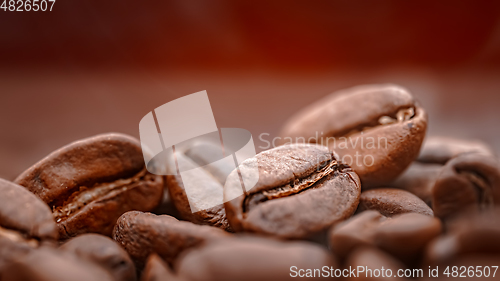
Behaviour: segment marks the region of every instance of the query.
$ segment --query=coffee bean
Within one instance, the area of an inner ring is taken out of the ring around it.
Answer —
[[[434,163],[443,165],[452,158],[464,153],[473,153],[471,152],[493,155],[495,154],[490,147],[481,141],[475,140],[469,140],[438,136],[434,136],[426,139],[423,145],[417,161],[424,163]]]
[[[209,281],[230,281],[237,280],[241,281],[252,280],[291,280],[302,269],[301,274],[306,275],[305,269],[311,269],[310,273],[312,277],[312,269],[322,269],[325,265],[328,269],[331,267],[338,268],[332,256],[324,249],[314,244],[306,242],[283,242],[267,239],[252,237],[244,237],[213,241],[201,247],[190,250],[181,258],[175,267],[178,276],[192,281],[200,280]],[[316,279],[321,279],[320,275],[316,272]]]
[[[397,259],[378,249],[373,247],[360,247],[351,253],[346,262],[345,268],[369,268],[358,274],[360,276],[349,276],[348,280],[355,280],[359,281],[368,280],[392,280],[397,281],[410,280],[412,279],[397,276],[398,270],[403,270],[407,267]],[[371,270],[372,274],[365,272]],[[388,275],[390,271],[392,275]],[[383,268],[383,275],[382,271]]]
[[[387,219],[385,216],[381,215],[378,211],[368,210],[352,217],[344,222],[340,223],[331,229],[329,236],[329,245],[334,254],[343,260],[358,247],[369,246],[375,246],[374,239],[377,228],[381,223]]]
[[[433,217],[416,213],[408,213],[395,216],[391,218],[387,218],[383,216],[377,211],[370,210],[359,214],[349,220],[334,227],[330,233],[329,240],[332,251],[340,257],[344,258],[351,252],[357,248],[364,246],[375,246],[387,252],[408,264],[412,264],[420,259],[423,250],[427,244],[441,233],[441,224],[439,220]]]
[[[458,156],[447,162],[443,168],[433,188],[432,198],[434,214],[445,221],[464,211],[479,211],[487,209],[500,204],[500,173],[498,160],[493,156],[488,154],[474,153],[465,153]]]
[[[5,264],[14,259],[27,254],[34,249],[38,248],[43,241],[55,241],[58,237],[57,227],[48,206],[33,194],[28,191],[23,187],[0,178],[0,272]]]
[[[427,115],[406,89],[393,85],[367,85],[344,90],[332,94],[312,104],[291,117],[283,127],[281,135],[283,143],[296,142],[305,142],[324,144],[339,154],[343,162],[351,166],[359,176],[364,188],[383,185],[395,179],[418,155],[420,147],[424,138],[427,125]]]
[[[305,144],[282,146],[260,153],[253,158],[247,159],[239,168],[244,169],[246,164],[256,162],[258,166],[259,178],[257,184],[244,195],[225,203],[228,220],[235,231],[251,232],[285,238],[305,238],[351,216],[357,207],[361,189],[358,177],[349,167],[343,164],[324,146]],[[225,185],[225,197],[231,192],[232,186],[240,186],[239,177],[234,177]]]
[[[84,234],[69,240],[60,247],[61,250],[69,252],[79,257],[90,261],[101,266],[109,272],[116,280],[133,281],[137,279],[136,275],[135,266],[125,250],[120,247],[115,241],[105,236],[97,234]]]
[[[498,238],[500,237],[500,206],[480,213],[464,213],[450,221],[447,226],[447,234],[438,238],[430,244],[427,250],[427,262],[431,264],[451,264],[456,259],[469,256],[478,255],[496,255],[500,256],[500,242]]]
[[[432,209],[423,202],[420,198],[409,192],[403,190],[391,188],[380,188],[378,189],[368,190],[361,193],[359,206],[357,211],[360,212],[367,210],[374,210],[378,211],[383,215],[387,217],[391,217],[395,215],[406,213],[417,213],[430,216],[434,216]]]
[[[158,205],[162,197],[163,187],[163,177],[149,174],[145,168],[140,143],[134,138],[119,134],[105,134],[78,141],[68,145],[52,153],[20,175],[15,182],[25,187],[39,197],[52,208],[53,215],[58,225],[61,238],[68,238],[80,234],[92,232],[110,235],[116,219],[125,212],[131,210],[149,211]]]
[[[210,192],[215,197],[219,197],[222,201],[223,187],[227,176],[235,168],[228,165],[219,165],[215,167],[207,165],[223,158],[222,147],[209,142],[200,142],[194,144],[183,151],[176,147],[176,156],[178,162],[191,163],[187,165],[203,167],[197,173],[191,175],[191,180],[195,180],[198,184],[193,188],[198,188],[205,193]],[[199,224],[209,225],[219,227],[226,230],[231,231],[231,228],[227,220],[224,207],[222,203],[217,206],[205,209],[203,206],[204,202],[199,200],[188,201],[188,197],[181,176],[178,175],[167,175],[167,184],[171,199],[183,219]],[[172,174],[176,174],[175,167],[169,167]],[[196,194],[197,190],[191,190],[191,192]],[[193,210],[200,210],[193,212]]]
[[[147,260],[146,265],[143,272],[141,277],[141,281],[170,281],[181,280],[176,277],[170,268],[158,255],[153,253],[149,257]]]
[[[53,249],[44,248],[39,250],[33,251],[28,255],[9,264],[2,274],[2,280],[9,281],[69,281],[67,280],[82,281],[96,280],[105,281],[114,281],[113,277],[106,271],[96,264],[91,263],[85,260],[79,259],[72,255],[63,251],[57,251]]]
[[[170,216],[164,215],[157,215],[135,211],[131,211],[124,214],[119,218],[113,232],[113,238],[125,249],[136,264],[139,270],[143,268],[147,258],[151,253],[156,253],[162,258],[169,263],[173,263],[179,254],[186,249],[202,244],[209,240],[215,239],[225,238],[232,235],[216,227],[196,225],[190,222],[180,221]]]
[[[425,202],[428,206],[432,206],[432,189],[440,173],[442,168],[442,164],[428,163],[422,163],[415,160],[404,173],[393,182],[389,184],[389,186],[400,189],[405,190],[415,195]]]

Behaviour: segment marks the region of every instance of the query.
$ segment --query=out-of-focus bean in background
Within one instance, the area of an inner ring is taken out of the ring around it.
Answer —
[[[266,143],[258,139],[271,140],[286,119],[302,107],[336,90],[365,83],[396,83],[408,88],[429,112],[429,134],[481,139],[500,151],[500,132],[497,126],[500,120],[500,1],[347,1],[180,1],[69,1],[57,0],[51,12],[0,12],[0,178],[13,179],[22,171],[52,151],[74,140],[110,131],[127,133],[138,137],[138,123],[145,114],[157,107],[176,98],[207,89],[218,127],[237,127],[251,130],[259,151],[265,149]]]

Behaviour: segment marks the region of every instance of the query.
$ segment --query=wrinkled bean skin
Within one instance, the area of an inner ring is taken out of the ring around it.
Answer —
[[[0,205],[0,272],[7,263],[15,259],[25,255],[38,248],[41,243],[49,243],[57,240],[58,236],[57,228],[51,212],[47,205],[38,198],[23,187],[8,181],[0,179],[0,198],[2,201]]]
[[[95,234],[83,234],[69,240],[60,247],[61,250],[69,252],[81,258],[100,265],[110,273],[116,280],[131,281],[137,280],[135,266],[125,250],[120,247],[115,241],[106,236]]]
[[[433,188],[432,198],[434,212],[436,216],[444,220],[448,220],[461,212],[465,211],[472,212],[485,210],[500,204],[500,177],[499,164],[497,159],[491,155],[476,153],[466,153],[458,156],[447,162],[443,168]]]
[[[161,176],[152,175],[146,172],[140,144],[136,139],[122,134],[104,134],[72,143],[52,153],[21,174],[15,182],[25,187],[36,195],[51,207],[59,229],[60,236],[65,239],[84,233],[98,233],[110,236],[115,221],[123,213],[130,210],[139,210],[148,211],[153,209],[161,202],[163,189],[163,180]]]
[[[186,249],[202,244],[211,239],[219,239],[228,237],[230,234],[216,227],[204,226],[196,225],[190,222],[180,221],[168,215],[157,215],[135,211],[131,211],[124,214],[119,218],[113,232],[113,238],[127,251],[139,270],[143,268],[146,261],[150,254],[156,253],[162,258],[169,263],[173,263],[179,254]]]
[[[226,213],[229,221],[234,230],[238,232],[250,232],[284,238],[294,239],[307,237],[324,230],[333,224],[351,216],[357,208],[361,189],[358,177],[350,168],[337,161],[334,155],[324,146],[304,144],[282,146],[263,152],[243,162],[242,166],[256,162],[258,166],[259,179],[256,185],[245,194],[225,203]],[[234,176],[236,180],[235,185],[239,185],[239,178]],[[225,188],[232,184],[229,179]]]
[[[350,165],[359,176],[364,188],[384,185],[395,179],[418,155],[427,127],[427,115],[406,89],[393,85],[365,85],[343,90],[332,94],[314,103],[300,111],[289,119],[284,126],[280,135],[283,143],[305,141],[327,145],[331,150],[335,150],[346,164]]]
[[[421,199],[409,192],[403,190],[391,188],[381,188],[364,191],[361,194],[359,206],[357,212],[361,212],[367,210],[374,210],[378,211],[383,215],[387,217],[391,217],[395,215],[406,213],[417,213],[433,217],[434,214],[431,208],[424,203]]]
[[[202,247],[193,249],[185,253],[175,266],[175,270],[180,277],[193,281],[200,280],[208,281],[259,280],[292,280],[297,279],[289,275],[294,273],[289,270],[292,265],[298,268],[320,268],[324,266],[332,266],[336,268],[336,263],[332,256],[323,248],[308,242],[283,242],[254,237],[243,237],[224,240],[213,241]]]

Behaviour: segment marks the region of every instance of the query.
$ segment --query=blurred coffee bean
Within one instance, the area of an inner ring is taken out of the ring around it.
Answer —
[[[417,160],[422,163],[434,163],[444,165],[449,160],[461,154],[475,152],[490,155],[494,155],[493,150],[486,144],[478,140],[470,140],[439,136],[433,136],[427,138],[423,145]]]
[[[281,146],[261,153],[243,162],[239,169],[244,169],[246,165],[258,164],[259,178],[257,184],[245,194],[225,203],[228,220],[235,231],[243,232],[251,232],[285,238],[304,238],[325,230],[330,226],[351,216],[358,206],[361,187],[358,177],[349,166],[343,164],[324,146],[305,144]],[[240,186],[239,177],[234,177],[226,183],[224,195],[226,199],[231,186]]]
[[[415,195],[425,202],[428,206],[432,206],[432,189],[440,173],[442,168],[442,164],[422,163],[415,160],[408,168],[404,173],[393,182],[389,184],[389,186],[408,191],[409,192]]]
[[[106,236],[95,234],[84,234],[69,240],[60,247],[61,250],[70,252],[83,259],[86,259],[103,267],[117,280],[129,281],[133,281],[137,279],[136,276],[135,266],[125,250],[118,245],[115,241]]]
[[[147,260],[146,265],[143,272],[141,277],[141,281],[172,281],[181,280],[180,278],[176,277],[170,268],[158,255],[153,253],[149,257]]]
[[[336,269],[337,265],[332,256],[324,249],[310,242],[282,242],[274,240],[254,237],[240,237],[213,241],[201,247],[195,248],[182,255],[175,267],[176,272],[178,276],[187,280],[221,281],[272,280],[293,280],[298,278],[300,274],[306,277],[306,269],[310,270],[309,274],[313,275],[313,270],[317,269],[315,279],[322,278],[318,271],[325,267]]]
[[[438,238],[431,243],[427,250],[427,261],[432,264],[437,264],[450,263],[455,259],[471,255],[500,255],[500,207],[480,213],[464,214],[448,223],[447,228],[447,234]]]
[[[307,142],[323,144],[334,150],[340,155],[343,162],[351,166],[359,176],[364,188],[383,185],[395,179],[418,155],[420,147],[425,136],[427,124],[427,116],[425,112],[415,101],[411,94],[404,88],[393,85],[365,85],[336,92],[310,105],[290,118],[284,126],[281,135],[282,143],[297,142]]]
[[[351,276],[346,280],[357,280],[361,281],[366,280],[410,280],[409,278],[401,277],[397,275],[400,270],[405,270],[406,266],[397,259],[378,249],[373,247],[362,247],[355,250],[348,258],[345,265],[345,268],[362,268],[361,272],[358,277]]]
[[[150,174],[146,171],[140,144],[136,139],[122,134],[104,134],[78,141],[70,144],[52,153],[20,175],[15,182],[25,187],[39,197],[52,208],[53,215],[58,225],[60,236],[66,238],[89,232],[100,233],[106,235],[110,235],[116,219],[125,212],[131,210],[151,210],[157,206],[162,198],[163,184],[163,177]]]
[[[157,215],[135,211],[131,211],[124,214],[119,218],[113,232],[113,238],[127,251],[139,270],[143,268],[146,261],[150,254],[156,253],[168,263],[173,263],[179,254],[186,249],[202,244],[209,240],[230,237],[230,234],[216,227],[196,225],[190,222],[180,221],[168,215]]]
[[[432,209],[419,198],[411,193],[403,190],[391,188],[379,188],[381,189],[376,189],[364,191],[361,194],[359,206],[357,212],[361,212],[367,210],[375,210],[387,217],[391,217],[395,215],[406,213],[417,213],[434,217]]]
[[[0,179],[0,271],[9,261],[27,254],[34,249],[38,248],[41,242],[48,241],[55,241],[58,237],[57,227],[50,210],[48,206],[38,198],[23,187],[8,181]]]
[[[442,230],[441,222],[436,218],[416,213],[408,213],[395,216],[387,220],[380,224],[375,233],[374,238],[375,244],[381,249],[389,253],[408,264],[412,264],[420,259],[427,244],[440,234]]]
[[[16,260],[8,265],[1,276],[2,281],[66,281],[70,280],[75,281],[87,281],[92,280],[107,281],[111,281],[115,280],[108,272],[96,264],[91,263],[84,259],[79,259],[72,255],[63,251],[59,251],[46,248],[33,251],[24,257]]]
[[[194,166],[203,167],[195,174],[190,176],[195,177],[198,184],[195,188],[204,189],[204,194],[209,190],[214,194],[222,198],[223,188],[226,178],[226,176],[230,174],[234,167],[230,165],[216,165],[218,166],[206,165],[223,158],[222,147],[209,142],[199,142],[187,147],[186,151],[181,151],[176,147],[176,152],[177,162],[191,163],[190,166]],[[167,184],[171,199],[183,219],[196,223],[214,226],[231,231],[231,228],[227,220],[223,204],[210,208],[206,209],[202,207],[203,202],[198,202],[194,200],[190,203],[180,175],[167,175]],[[169,167],[171,174],[177,173],[174,167]],[[202,209],[193,213],[192,206],[195,209]],[[196,193],[195,190],[190,192]]]
[[[433,217],[416,213],[410,213],[398,215],[391,218],[387,218],[383,216],[377,211],[366,211],[357,215],[345,222],[334,227],[329,235],[330,247],[335,255],[344,258],[357,248],[364,246],[375,246],[389,253],[404,262],[410,264],[420,259],[423,250],[430,241],[441,233],[441,224],[439,220]]]
[[[385,216],[381,215],[378,211],[369,210],[356,215],[332,228],[329,234],[329,245],[334,254],[344,260],[352,251],[359,247],[366,246],[374,246],[374,239],[377,228],[381,223],[387,219]]]
[[[500,204],[500,175],[499,164],[497,158],[488,154],[470,153],[461,154],[447,162],[443,168],[433,188],[432,196],[433,208],[435,215],[443,220],[447,220],[464,211],[480,211],[491,208],[495,205]]]

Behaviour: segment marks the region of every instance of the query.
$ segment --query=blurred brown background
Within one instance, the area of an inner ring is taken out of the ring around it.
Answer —
[[[266,144],[258,140],[261,133],[270,133],[264,139],[270,140],[287,118],[303,106],[338,89],[366,83],[397,83],[410,89],[428,111],[430,119],[429,134],[434,134],[483,139],[500,152],[500,133],[497,126],[500,116],[500,1],[311,1],[307,2],[275,1],[96,1],[56,1],[52,12],[0,12],[0,177],[10,179],[55,149],[72,141],[100,133],[115,131],[138,136],[138,123],[143,116],[156,107],[176,98],[202,90],[207,90],[218,126],[246,128],[252,132],[258,148]]]

